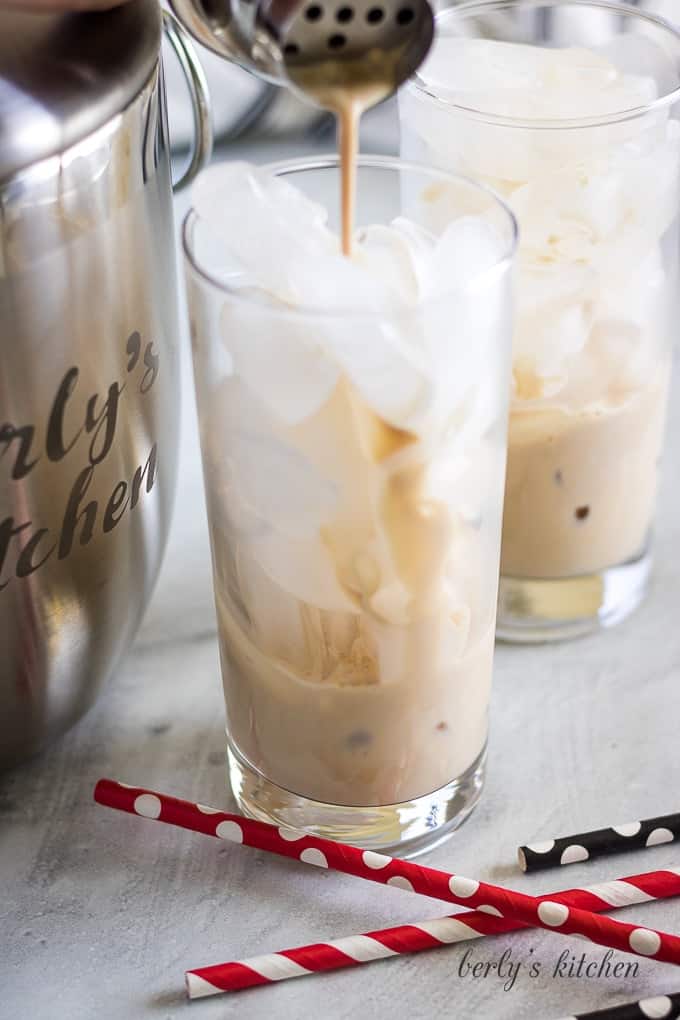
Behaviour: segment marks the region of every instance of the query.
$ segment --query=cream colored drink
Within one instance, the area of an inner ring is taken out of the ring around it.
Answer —
[[[195,352],[229,738],[234,755],[276,787],[320,804],[370,807],[399,804],[429,795],[479,766],[485,747],[491,675],[507,420],[509,240],[484,215],[453,217],[438,234],[427,227],[449,187],[422,189],[408,216],[358,230],[348,259],[320,209],[282,179],[242,166],[211,170],[222,200],[216,202],[209,175],[193,195],[197,210],[220,210],[215,229],[240,260],[245,285],[211,307],[197,290],[190,294],[196,344],[213,346],[209,372]],[[272,252],[288,250],[287,263],[266,256],[265,235]],[[286,207],[286,218],[268,214]]]
[[[505,197],[519,218],[520,233],[507,482],[503,530],[502,573],[511,578],[557,579],[595,573],[644,555],[653,518],[669,378],[677,270],[680,127],[664,106],[637,117],[617,116],[623,110],[642,110],[659,95],[655,77],[629,70],[640,51],[649,69],[662,55],[649,39],[624,38],[623,44],[599,51],[578,47],[551,48],[442,35],[417,80],[401,97],[402,153],[478,177]],[[579,128],[578,117],[593,122]]]

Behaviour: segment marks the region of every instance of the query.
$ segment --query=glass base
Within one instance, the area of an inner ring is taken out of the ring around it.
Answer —
[[[641,603],[647,592],[653,559],[647,550],[642,556],[625,564],[587,575],[561,579],[526,579],[501,576],[496,636],[500,640],[513,643],[540,643],[576,638],[617,624],[628,617]]]
[[[433,793],[404,803],[372,807],[331,805],[296,795],[274,784],[255,769],[228,743],[228,767],[231,786],[240,810],[247,816],[277,825],[285,825],[304,830],[314,835],[409,859],[446,841],[467,818],[478,802],[484,783],[486,763],[486,747],[464,774]]]

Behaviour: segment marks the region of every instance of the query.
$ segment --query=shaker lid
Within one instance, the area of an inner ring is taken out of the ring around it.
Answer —
[[[33,163],[63,151],[103,125],[130,102],[147,80],[158,57],[161,33],[161,15],[158,0],[132,0],[118,7],[102,12],[46,14],[0,9],[0,182]]]

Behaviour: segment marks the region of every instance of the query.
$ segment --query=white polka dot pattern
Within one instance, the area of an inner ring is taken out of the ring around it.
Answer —
[[[514,919],[500,924],[480,910],[464,915],[466,924],[479,934],[529,925],[558,928],[565,925],[576,934],[587,934],[606,946],[624,946],[637,954],[680,964],[680,938],[645,928],[636,928],[607,918],[597,920],[593,913],[577,909],[583,889],[554,893],[555,899],[539,901],[526,894],[403,861],[390,861],[390,884],[445,899],[459,900],[472,907],[478,900],[484,907],[494,907]],[[208,829],[212,835],[301,860],[314,865],[383,882],[388,878],[375,864],[383,865],[382,854],[364,858],[365,850],[307,837],[302,842],[310,845],[302,847],[282,838],[274,827],[226,813],[218,814],[206,824],[206,813],[190,802],[140,789],[125,790],[113,780],[101,779],[93,792],[97,803],[203,833]],[[646,895],[658,899],[680,894],[680,877],[670,869],[605,884],[601,888],[611,889],[637,883],[651,891]],[[647,822],[638,841],[644,840],[655,828],[674,829],[668,817]],[[592,909],[600,911],[610,904],[601,898]],[[211,968],[204,968],[196,973],[209,980]],[[625,901],[638,902],[641,895],[639,891]],[[421,931],[416,949],[421,948],[425,933]],[[403,952],[404,942],[394,947]],[[566,848],[564,840],[558,849]],[[306,965],[307,956],[300,960]]]
[[[134,811],[140,816],[152,819],[159,819],[162,807],[160,799],[155,794],[141,794],[134,800]]]
[[[577,844],[570,844],[562,853],[560,859],[560,864],[565,865],[579,862],[587,860],[589,857],[589,852],[585,847]]]
[[[472,896],[479,890],[479,882],[462,876],[454,875],[449,879],[449,887],[452,893],[457,896],[463,898],[467,898]]]
[[[414,890],[412,883],[406,878],[402,876],[392,876],[387,880],[386,884],[403,890],[413,892]]]
[[[624,837],[632,837],[638,834],[641,828],[641,822],[632,822],[634,823],[629,823],[612,826],[614,832]]]
[[[527,848],[535,853],[542,854],[548,853],[555,847],[555,839],[531,844]]]
[[[364,851],[362,856],[363,862],[369,869],[379,870],[384,868],[391,863],[391,857],[371,851]]]
[[[537,912],[539,917],[543,923],[553,927],[558,927],[565,923],[569,915],[569,911],[568,907],[562,904],[551,901],[544,901],[539,904]]]
[[[302,850],[300,854],[300,860],[308,864],[323,868],[328,868],[328,862],[326,857],[323,852],[316,848],[310,847]]]
[[[578,834],[574,834],[518,847],[517,853],[520,866],[523,871],[529,872],[567,865],[591,859],[597,859],[617,852],[669,843],[680,838],[680,813],[641,820],[636,820]]]
[[[477,910],[486,914],[498,917],[504,917],[501,911],[495,907],[490,905],[481,905],[476,907]]]
[[[665,995],[647,998],[634,1002],[630,1002],[608,1009],[585,1013],[570,1017],[562,1018],[562,1020],[599,1020],[605,1016],[611,1020],[631,1020],[636,1017],[643,1020],[676,1020],[680,1017],[680,993],[669,996]]]
[[[639,1001],[638,1005],[642,1014],[650,1020],[662,1020],[670,1015],[673,1005],[672,1000],[666,996],[659,996]]]
[[[675,837],[671,831],[664,827],[654,828],[647,838],[645,845],[649,847],[662,844],[669,842],[673,842]]]
[[[278,829],[279,836],[286,842],[296,842],[308,835],[303,831],[292,827],[284,826],[280,826]]]
[[[197,802],[196,806],[199,811],[204,814],[217,814],[221,813],[219,809],[201,804]]]
[[[652,956],[656,954],[660,948],[661,942],[659,935],[655,932],[647,929],[639,928],[633,931],[629,937],[629,944],[634,951],[641,955],[648,956]]]
[[[216,830],[216,836],[225,840],[237,843],[243,843],[243,830],[239,824],[230,820],[224,820],[217,825]]]

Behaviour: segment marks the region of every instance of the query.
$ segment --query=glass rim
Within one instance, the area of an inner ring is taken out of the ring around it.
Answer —
[[[213,276],[196,258],[191,234],[200,217],[192,206],[184,217],[181,233],[184,258],[198,277],[236,302],[281,317],[301,320],[377,319],[389,314],[402,314],[405,310],[415,312],[433,307],[461,291],[453,285],[447,290],[413,306],[412,310],[397,306],[393,309],[368,309],[357,306],[327,310],[306,306],[268,305]],[[489,267],[473,279],[473,285],[510,265],[518,249],[519,229],[517,218],[507,203],[491,188],[468,177],[437,167],[401,159],[399,157],[359,154],[357,158],[357,170],[363,168],[415,172],[441,180],[463,184],[475,191],[487,194],[506,219],[509,229],[509,239],[500,257]],[[298,172],[340,169],[340,156],[334,153],[323,155],[298,157],[257,166],[257,171],[281,176]]]
[[[479,122],[502,127],[529,130],[568,130],[601,127],[637,119],[671,106],[680,99],[680,79],[676,87],[646,104],[608,114],[573,118],[519,118],[470,107],[438,95],[416,72],[406,84],[405,89],[428,101]],[[435,16],[436,27],[447,18],[462,19],[469,15],[515,7],[537,8],[544,7],[570,6],[604,10],[620,15],[633,17],[651,24],[674,37],[680,54],[680,29],[663,17],[640,9],[620,0],[464,0],[464,2],[441,10]]]

